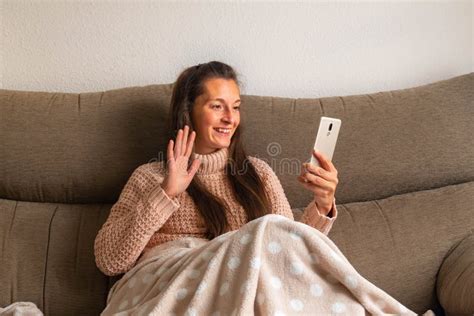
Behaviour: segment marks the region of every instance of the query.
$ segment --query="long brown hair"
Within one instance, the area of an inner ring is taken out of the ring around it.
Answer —
[[[186,125],[190,126],[190,131],[195,130],[191,115],[197,97],[204,93],[206,80],[217,78],[231,80],[240,85],[236,73],[232,67],[224,63],[216,61],[205,63],[190,67],[184,70],[179,76],[173,87],[170,109],[170,126],[171,138],[176,139],[177,131]],[[264,189],[264,185],[250,161],[245,151],[240,137],[242,128],[240,123],[232,137],[229,149],[229,158],[226,164],[225,170],[236,199],[243,206],[249,221],[265,215],[270,211],[270,201]],[[212,239],[226,232],[229,227],[228,221],[225,215],[225,204],[220,199],[209,192],[196,175],[186,190],[193,200],[204,219],[207,226],[206,238]],[[193,163],[190,158],[189,165]]]

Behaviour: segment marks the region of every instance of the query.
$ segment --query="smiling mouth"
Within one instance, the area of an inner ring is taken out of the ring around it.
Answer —
[[[230,135],[231,131],[231,129],[229,128],[215,128],[213,129],[219,133],[219,134],[226,135]]]

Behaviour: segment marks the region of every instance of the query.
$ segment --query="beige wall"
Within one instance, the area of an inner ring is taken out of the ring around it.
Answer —
[[[310,97],[357,94],[409,87],[439,80],[473,71],[473,14],[472,1],[376,1],[364,3],[353,1],[346,2],[300,1],[277,2],[145,1],[66,1],[0,0],[0,71],[0,86],[10,89],[85,92],[130,86],[172,82],[184,67],[215,59],[234,65],[242,76],[243,93],[251,94],[296,97]]]

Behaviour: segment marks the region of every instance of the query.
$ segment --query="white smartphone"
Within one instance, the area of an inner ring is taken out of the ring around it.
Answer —
[[[321,152],[325,157],[331,161],[333,156],[339,132],[341,125],[341,120],[336,118],[325,117],[321,117],[319,127],[314,146],[314,150]],[[310,162],[315,165],[320,167],[319,162],[312,153]]]

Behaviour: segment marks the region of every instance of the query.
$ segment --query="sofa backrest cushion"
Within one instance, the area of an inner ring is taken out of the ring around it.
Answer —
[[[293,99],[242,95],[243,136],[249,154],[262,158],[272,166],[279,177],[292,207],[302,207],[310,201],[312,195],[295,180],[302,162],[309,159],[321,116],[341,118],[342,125],[333,159],[334,164],[339,172],[339,184],[336,194],[337,203],[372,200],[397,194],[474,180],[474,143],[470,134],[474,112],[474,73],[418,87],[363,95],[309,99]],[[0,197],[15,200],[68,203],[91,203],[114,202],[134,169],[141,164],[165,157],[167,118],[172,85],[152,85],[91,93],[53,93],[0,90],[0,142],[2,146],[0,153]]]

